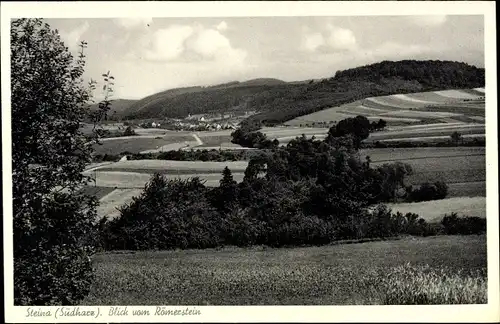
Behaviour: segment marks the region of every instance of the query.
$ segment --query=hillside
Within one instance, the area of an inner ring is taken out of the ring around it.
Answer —
[[[111,106],[110,110],[108,114],[108,118],[112,120],[117,118],[119,116],[123,116],[125,113],[137,100],[125,99],[116,99],[118,100],[113,100]],[[98,103],[96,103],[90,106],[91,111],[92,110],[96,110],[98,107]]]
[[[331,107],[348,103],[368,97],[452,89],[470,89],[484,86],[484,69],[458,62],[429,60],[425,61],[406,60],[397,62],[387,61],[337,72],[333,77],[319,81],[294,83],[273,79],[257,79],[244,82],[234,82],[212,87],[194,87],[169,90],[152,95],[136,102],[122,113],[128,118],[182,117],[193,114],[234,110],[255,110],[259,113],[248,118],[248,122],[263,123],[270,126],[282,123],[300,116]]]
[[[183,117],[192,114],[225,111],[246,101],[247,97],[273,86],[287,84],[284,81],[270,78],[260,78],[241,82],[235,81],[217,85],[204,87],[199,86],[171,89],[143,98],[130,106],[123,114],[132,119],[136,118],[165,117]]]
[[[478,68],[464,63],[447,61],[435,61],[431,60],[425,61],[406,60],[396,62],[386,61],[343,71],[338,71],[334,77],[315,83],[304,85],[293,92],[288,93],[285,97],[276,92],[268,96],[266,102],[259,107],[261,113],[250,117],[247,122],[251,123],[258,122],[271,126],[285,122],[294,118],[332,107],[348,103],[365,98],[370,97],[419,92],[454,89],[467,89],[479,87],[484,87],[485,77],[484,68]],[[254,98],[258,100],[262,98]]]

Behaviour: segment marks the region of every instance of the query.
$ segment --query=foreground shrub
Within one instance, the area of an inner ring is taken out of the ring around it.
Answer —
[[[14,276],[15,276],[15,302],[19,305],[74,305],[84,298],[89,292],[94,276],[90,258],[95,251],[97,240],[93,239],[97,229],[93,223],[96,216],[95,210],[97,203],[96,199],[80,196],[60,193],[46,199],[38,201],[37,209],[32,211],[29,217],[24,218],[25,223],[21,225],[22,219],[14,219],[17,228],[23,227],[24,231],[15,230],[14,237],[16,257]]]
[[[438,181],[433,184],[427,182],[422,184],[416,189],[410,188],[407,192],[408,196],[407,200],[413,202],[417,202],[433,200],[437,200],[446,198],[448,191],[448,186],[443,181]]]
[[[383,296],[382,303],[392,305],[420,305],[467,304],[487,304],[487,282],[485,269],[474,274],[465,275],[460,272],[453,274],[451,270],[441,268],[437,269],[426,266],[414,266],[407,264],[391,270],[386,277],[382,279],[381,287]]]
[[[475,234],[481,234],[486,232],[486,219],[478,217],[473,217],[469,216],[463,217],[458,217],[457,213],[451,213],[450,215],[446,214],[443,218],[441,222],[443,229],[444,233],[450,235],[462,234],[466,235]]]
[[[145,188],[144,192],[138,197],[134,197],[132,202],[120,208],[121,216],[108,222],[108,224],[101,224],[101,231],[108,233],[101,245],[114,249],[146,250],[151,249],[192,248],[206,248],[215,247],[220,244],[219,233],[221,219],[216,210],[207,202],[205,188],[198,178],[193,178],[188,180],[170,179],[159,174],[155,174]]]

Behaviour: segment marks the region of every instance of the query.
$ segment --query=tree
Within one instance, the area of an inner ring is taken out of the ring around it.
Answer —
[[[56,31],[40,19],[19,19],[11,21],[11,56],[12,152],[14,259],[14,296],[16,305],[45,305],[76,304],[89,292],[93,277],[90,256],[95,252],[96,210],[97,201],[92,197],[81,194],[80,187],[89,181],[82,173],[86,165],[91,162],[92,140],[80,131],[80,123],[89,113],[88,105],[95,82],[91,81],[88,87],[83,86],[84,58],[85,41],[81,43],[79,55],[76,62]],[[100,111],[109,110],[109,102],[102,103]],[[95,126],[99,119],[95,118]]]
[[[226,166],[222,173],[223,177],[220,181],[220,185],[217,191],[218,196],[216,200],[216,206],[219,211],[224,213],[228,213],[237,206],[238,198],[238,189],[237,182],[233,178],[232,174],[229,168]]]
[[[354,137],[354,145],[357,149],[364,139],[368,138],[370,131],[372,127],[369,121],[366,117],[362,116],[357,116],[354,118],[347,118],[340,121],[334,126],[330,128],[326,140],[328,142],[334,142],[336,138],[351,135]]]
[[[463,143],[463,138],[462,134],[456,131],[452,133],[450,137],[451,137],[451,139],[454,144],[458,144],[461,140]]]

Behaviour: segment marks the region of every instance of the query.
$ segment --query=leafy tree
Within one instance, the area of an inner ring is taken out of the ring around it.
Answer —
[[[334,126],[330,128],[326,140],[328,142],[332,142],[336,139],[334,138],[343,137],[348,135],[352,135],[354,140],[354,146],[359,149],[361,142],[369,136],[372,126],[367,118],[363,116],[357,116],[354,118],[350,118],[344,119],[340,121]]]
[[[377,129],[384,129],[386,127],[387,123],[385,120],[381,119],[380,118],[377,124]]]
[[[88,114],[88,103],[95,83],[91,81],[88,87],[83,86],[84,58],[85,41],[81,43],[79,55],[76,62],[56,31],[40,19],[16,19],[11,22],[11,97],[13,206],[14,242],[14,296],[16,305],[44,305],[77,304],[89,292],[93,277],[90,257],[95,251],[95,241],[96,199],[82,194],[79,189],[89,180],[81,174],[87,164],[91,161],[92,141],[80,131],[80,123]],[[109,106],[109,102],[103,104],[103,108]]]

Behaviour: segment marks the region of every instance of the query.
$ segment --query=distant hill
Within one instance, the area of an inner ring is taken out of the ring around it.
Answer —
[[[117,99],[112,101],[110,110],[108,114],[108,117],[117,116],[121,116],[125,114],[125,112],[138,100],[124,99]],[[98,107],[98,103],[95,103],[90,106],[91,111],[92,110],[96,110]]]
[[[389,95],[393,94],[455,89],[467,89],[485,86],[485,70],[465,63],[449,61],[429,60],[403,60],[401,61],[385,61],[343,71],[337,71],[333,77],[316,82],[305,84],[284,94],[277,90],[267,94],[266,101],[256,95],[255,99],[260,103],[257,107],[260,113],[250,117],[244,122],[249,123],[262,123],[269,126],[279,124],[297,117],[309,114],[317,111],[351,102],[368,97]]]
[[[136,101],[121,113],[128,118],[184,117],[189,114],[220,113],[232,110],[255,110],[259,113],[250,117],[246,121],[250,123],[256,122],[271,125],[279,124],[299,116],[368,97],[404,93],[453,89],[469,89],[484,86],[484,69],[458,62],[429,60],[420,61],[414,60],[405,60],[401,61],[387,61],[337,72],[330,78],[319,80],[309,80],[290,82],[269,78],[263,78],[240,82],[236,81],[214,86],[204,87],[199,86],[167,90]]]
[[[172,89],[148,96],[136,102],[127,109],[124,113],[125,116],[132,119],[137,118],[169,117],[182,117],[192,114],[226,111],[244,104],[248,97],[277,85],[286,85],[285,81],[269,78],[259,78],[241,82],[236,81],[212,86],[198,86]]]

